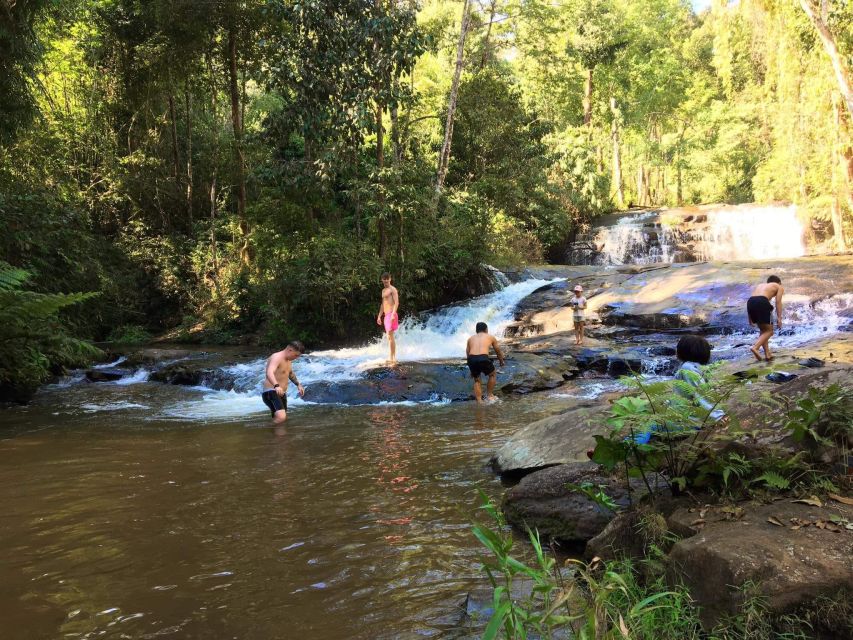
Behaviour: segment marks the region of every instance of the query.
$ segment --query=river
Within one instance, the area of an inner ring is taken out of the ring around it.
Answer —
[[[143,369],[117,383],[87,384],[79,374],[42,390],[30,406],[4,410],[0,458],[0,498],[4,507],[0,553],[0,611],[4,640],[16,638],[401,638],[434,636],[457,626],[466,592],[485,581],[479,566],[480,549],[469,528],[478,515],[477,487],[497,498],[501,484],[487,465],[490,456],[518,426],[566,408],[574,401],[563,388],[558,398],[539,394],[477,409],[472,403],[425,402],[353,406],[317,406],[292,398],[285,436],[275,437],[258,394],[264,360],[243,357],[243,362],[224,367],[237,380],[236,391],[217,391],[149,382]],[[498,331],[511,319],[514,303],[543,282],[529,281],[470,304],[445,309],[420,324],[406,324],[400,338],[402,358],[457,354],[469,319],[484,318]],[[362,348],[314,354],[295,363],[304,381],[353,377],[383,355],[385,346],[375,342]]]

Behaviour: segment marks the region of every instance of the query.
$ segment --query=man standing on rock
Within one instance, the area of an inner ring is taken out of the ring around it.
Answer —
[[[784,289],[778,276],[770,275],[766,282],[756,286],[747,302],[747,309],[750,325],[757,325],[760,331],[759,338],[750,349],[756,360],[761,361],[760,350],[763,346],[766,360],[770,362],[773,358],[769,346],[769,341],[774,332],[772,321],[773,306],[770,301],[775,297],[776,303],[777,328],[782,329],[781,319],[783,307],[782,300]]]
[[[296,385],[300,396],[304,395],[304,390],[292,369],[292,362],[302,355],[305,349],[303,344],[299,341],[291,341],[285,349],[272,354],[267,362],[265,379],[263,385],[262,399],[272,413],[273,422],[276,426],[276,432],[279,436],[284,431],[280,426],[287,418],[287,403],[286,390],[289,380]]]
[[[474,397],[479,405],[483,402],[480,376],[484,374],[488,376],[487,389],[487,400],[491,402],[495,401],[494,390],[496,383],[496,371],[488,352],[493,348],[502,367],[505,363],[504,356],[500,349],[497,339],[488,333],[488,328],[485,322],[477,322],[476,327],[476,334],[468,339],[466,349],[467,362],[471,376],[474,380],[473,387]]]
[[[389,364],[393,365],[396,364],[396,354],[395,333],[399,326],[398,316],[399,296],[398,291],[392,284],[392,275],[387,272],[382,274],[381,278],[383,286],[379,311],[377,318],[377,324],[384,327],[389,340],[390,353]]]

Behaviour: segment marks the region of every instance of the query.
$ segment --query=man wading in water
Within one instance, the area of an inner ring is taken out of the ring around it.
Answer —
[[[473,387],[474,396],[478,404],[483,404],[480,376],[484,374],[488,376],[487,389],[487,400],[491,402],[495,401],[494,390],[496,382],[496,370],[490,359],[489,350],[493,347],[502,367],[505,363],[504,356],[499,347],[497,339],[488,333],[487,324],[479,321],[476,325],[476,334],[468,339],[466,347],[467,362],[471,376],[474,380]]]
[[[769,346],[769,341],[774,332],[772,322],[773,307],[770,300],[776,297],[776,311],[777,321],[776,325],[778,329],[782,328],[781,318],[783,309],[782,300],[784,289],[778,276],[772,274],[765,283],[757,285],[747,303],[747,309],[750,325],[757,325],[760,331],[760,335],[757,341],[750,349],[756,360],[761,361],[760,349],[763,347],[767,362],[773,359]]]
[[[287,404],[286,389],[288,385],[288,381],[292,381],[296,386],[300,396],[304,395],[304,390],[292,369],[292,362],[304,353],[304,345],[298,341],[291,341],[284,350],[276,352],[269,357],[266,368],[266,375],[263,386],[262,399],[271,411],[274,424],[276,425],[276,434],[281,435],[284,431],[280,426],[287,418]]]
[[[390,349],[390,357],[388,362],[392,365],[396,364],[396,352],[395,333],[399,325],[397,310],[399,305],[399,296],[398,291],[391,283],[392,278],[390,273],[382,273],[381,279],[383,287],[379,312],[377,319],[377,324],[384,327],[385,331],[388,336]]]

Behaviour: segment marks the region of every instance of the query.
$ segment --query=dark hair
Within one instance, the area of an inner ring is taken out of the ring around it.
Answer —
[[[296,351],[301,355],[305,352],[305,346],[301,341],[295,340],[288,343],[287,347],[289,347]]]
[[[711,352],[711,347],[709,343],[704,337],[692,335],[687,335],[680,338],[676,349],[677,357],[684,362],[695,362],[702,365],[709,364]]]
[[[781,280],[777,275],[772,275],[767,278],[767,283],[772,283],[781,284]]]
[[[484,332],[488,332],[488,328],[486,323],[482,322],[478,322],[476,325],[476,332],[479,333]]]
[[[392,275],[388,272],[384,272],[381,276],[381,280],[385,280],[386,279],[390,280],[392,279]]]

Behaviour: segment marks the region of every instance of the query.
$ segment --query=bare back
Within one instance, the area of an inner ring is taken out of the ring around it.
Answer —
[[[755,287],[752,293],[753,296],[763,296],[770,300],[777,296],[780,292],[784,292],[784,290],[780,284],[774,283],[761,283]]]
[[[468,338],[467,347],[467,355],[488,355],[491,347],[497,340],[491,335],[487,333],[479,333]]]

